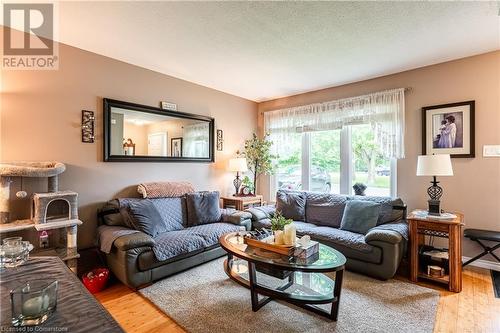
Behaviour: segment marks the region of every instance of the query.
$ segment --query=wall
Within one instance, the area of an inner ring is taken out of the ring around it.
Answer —
[[[62,44],[59,48],[60,65],[57,71],[2,71],[2,106],[0,122],[2,161],[28,160],[32,161],[53,160],[64,162],[68,169],[60,176],[60,188],[73,190],[79,193],[79,214],[84,223],[78,235],[79,246],[86,247],[93,245],[95,240],[96,210],[106,201],[114,197],[136,195],[136,186],[141,182],[164,180],[191,181],[199,190],[219,190],[224,194],[231,193],[233,174],[226,171],[227,162],[243,144],[244,139],[250,138],[256,127],[256,103],[234,96]],[[224,130],[224,152],[216,152],[216,163],[104,163],[102,157],[103,107],[101,100],[105,97],[157,107],[162,99],[178,103],[178,110],[214,117],[218,129]],[[81,113],[83,109],[96,111],[96,142],[92,144],[81,143]],[[29,215],[29,201],[15,199],[13,214],[20,218]],[[23,184],[24,189],[45,191],[45,181],[24,179]],[[13,197],[21,186],[18,179],[12,186]]]
[[[416,160],[421,151],[421,108],[425,106],[472,100],[476,100],[476,157],[469,159],[452,159],[455,176],[439,178],[444,189],[444,195],[442,199],[442,207],[447,210],[464,212],[466,228],[479,228],[500,231],[500,158],[482,158],[482,147],[486,144],[500,144],[500,51],[494,52],[439,64],[365,81],[259,103],[259,129],[262,134],[263,122],[262,112],[277,109],[331,100],[399,87],[412,87],[411,91],[406,93],[406,158],[398,161],[398,194],[403,198],[410,208],[425,208],[427,199],[426,190],[430,179],[416,176]],[[464,256],[472,256],[479,253],[480,248],[466,239],[464,243]],[[269,179],[262,179],[261,188],[269,188]]]
[[[131,138],[135,146],[135,155],[141,155],[145,156],[148,155],[148,142],[147,144],[148,139],[147,126],[139,125],[135,125],[135,124],[124,121],[123,125],[123,137],[127,139]],[[123,152],[123,147],[122,150]]]

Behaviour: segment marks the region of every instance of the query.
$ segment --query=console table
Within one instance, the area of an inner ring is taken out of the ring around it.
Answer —
[[[255,206],[261,206],[264,204],[262,195],[256,195],[254,196],[231,196],[221,197],[222,201],[222,208],[230,208],[234,207],[237,210],[243,211],[244,209],[249,208]]]
[[[416,282],[420,279],[429,280],[447,285],[448,289],[453,292],[461,292],[462,288],[462,250],[461,243],[463,222],[464,218],[462,214],[458,213],[451,213],[457,216],[455,219],[437,219],[430,216],[422,217],[421,211],[412,211],[407,218],[409,224],[410,240],[411,281]],[[449,274],[440,277],[429,275],[419,267],[419,246],[423,241],[425,236],[431,236],[444,238],[448,240],[448,250]]]

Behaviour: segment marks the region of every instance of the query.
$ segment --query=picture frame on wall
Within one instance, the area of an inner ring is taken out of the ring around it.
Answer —
[[[172,138],[171,141],[171,156],[174,157],[182,157],[182,137],[177,137],[179,138]]]
[[[223,141],[224,143],[223,134],[223,130],[219,129],[217,129],[216,134],[217,132],[216,139],[217,139],[216,142],[217,151],[223,151]]]
[[[475,157],[475,100],[455,103],[422,107],[422,155],[443,154],[449,154],[453,158],[471,158]]]

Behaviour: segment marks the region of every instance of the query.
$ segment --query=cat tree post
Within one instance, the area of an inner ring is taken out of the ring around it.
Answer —
[[[10,221],[10,204],[9,206],[10,198],[10,181],[11,183],[10,177],[2,176],[0,178],[0,223],[6,223]]]

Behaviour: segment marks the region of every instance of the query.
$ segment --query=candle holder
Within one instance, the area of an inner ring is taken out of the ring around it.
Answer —
[[[38,325],[46,321],[56,308],[57,300],[58,280],[53,280],[49,281],[45,280],[32,280],[10,291],[12,316],[12,322],[13,326],[29,326]]]
[[[29,252],[33,249],[33,245],[26,241],[22,241],[22,237],[11,237],[3,239],[3,243],[0,247],[0,269],[5,267],[9,268],[16,267],[26,262],[29,258]]]

